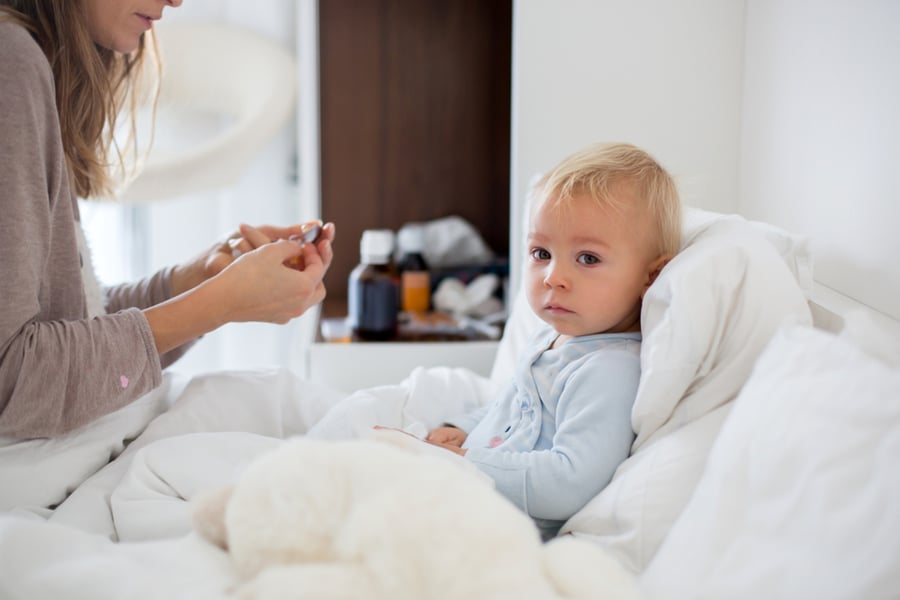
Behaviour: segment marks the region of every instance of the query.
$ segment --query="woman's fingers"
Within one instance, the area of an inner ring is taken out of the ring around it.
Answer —
[[[239,233],[228,238],[226,244],[230,250],[233,257],[237,257],[244,253],[251,251],[254,247]]]
[[[325,272],[325,265],[317,247],[312,244],[303,244],[301,248],[303,267],[303,271],[312,277],[318,279],[323,279]]]
[[[325,269],[327,270],[332,262],[333,256],[332,241],[334,240],[336,232],[334,223],[326,223],[323,227],[320,235],[315,244],[322,261]]]
[[[270,238],[270,240],[284,239],[288,239],[294,236],[302,236],[308,230],[316,226],[323,227],[322,220],[312,220],[305,222],[292,225],[285,227],[279,227],[268,225],[260,225],[255,228]]]
[[[317,241],[321,241],[326,240],[333,241],[336,233],[336,229],[334,223],[328,222],[330,223],[325,223],[322,227],[322,231]]]
[[[330,241],[334,239],[335,229],[333,223],[323,224],[321,220],[314,220],[303,223],[292,225],[288,227],[277,227],[269,225],[251,226],[247,224],[241,224],[239,232],[228,237],[226,242],[236,256],[268,243],[281,239],[291,239],[303,236],[305,232],[314,227],[318,226],[321,232],[314,242],[329,253],[326,262],[330,264],[330,244],[321,244],[325,241]]]
[[[244,240],[254,249],[269,243],[273,240],[258,228],[245,224],[240,224],[240,233]]]
[[[240,224],[240,232],[227,238],[227,245],[231,250],[232,256],[236,257],[271,243],[290,240],[291,246],[282,246],[287,255],[283,262],[288,266],[298,270],[305,271],[312,269],[308,275],[321,279],[333,259],[333,252],[331,244],[335,234],[335,229],[332,223],[321,225],[321,233],[315,244],[304,243],[298,248],[301,242],[291,239],[288,233],[298,231],[313,224],[319,225],[322,221],[310,221],[310,222],[285,228],[277,228],[265,225],[258,227],[254,227],[247,224]]]

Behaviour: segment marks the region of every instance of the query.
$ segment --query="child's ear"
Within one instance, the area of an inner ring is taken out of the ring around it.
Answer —
[[[649,288],[655,281],[661,271],[672,258],[670,255],[664,255],[656,258],[648,265],[648,274],[647,279],[641,294],[642,299]]]

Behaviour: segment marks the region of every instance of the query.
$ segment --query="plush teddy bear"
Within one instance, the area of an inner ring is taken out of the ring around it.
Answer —
[[[292,440],[252,463],[233,487],[210,492],[193,500],[194,528],[209,541],[227,549],[243,582],[237,594],[244,598],[431,600],[601,598],[639,598],[634,577],[594,545],[568,536],[543,544],[532,520],[494,490],[492,481],[465,459],[398,431],[379,431],[373,439],[350,441]]]

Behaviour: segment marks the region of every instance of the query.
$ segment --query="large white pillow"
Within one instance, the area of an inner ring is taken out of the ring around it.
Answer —
[[[690,237],[688,243],[664,269],[645,295],[642,308],[641,380],[632,412],[632,423],[637,436],[632,451],[638,452],[653,439],[675,430],[733,399],[749,375],[755,361],[779,326],[787,319],[812,324],[812,316],[805,296],[794,273],[769,241],[744,221],[727,218],[708,225]]]
[[[772,244],[793,274],[804,293],[809,295],[813,288],[813,261],[807,238],[762,221],[750,220],[735,214],[724,214],[692,207],[683,207],[682,249],[691,244],[703,232],[712,225],[724,222],[731,222],[764,238]]]
[[[641,579],[648,598],[800,599],[899,598],[900,586],[900,369],[874,358],[846,338],[801,326],[788,326],[777,334],[758,362],[715,443],[705,471],[691,499]],[[883,346],[898,348],[898,340],[885,337]],[[866,336],[873,339],[879,333],[871,330]]]
[[[738,217],[687,208],[685,212],[683,249],[666,267],[646,294],[642,316],[641,380],[631,419],[637,436],[631,455],[618,469],[609,486],[564,525],[562,532],[587,537],[606,547],[634,572],[640,571],[651,558],[688,499],[702,471],[710,447],[732,401],[770,337],[786,318],[811,324],[811,315],[799,281],[812,268],[805,239],[777,228]],[[491,379],[498,386],[509,379],[516,352],[538,322],[520,293],[507,324]]]

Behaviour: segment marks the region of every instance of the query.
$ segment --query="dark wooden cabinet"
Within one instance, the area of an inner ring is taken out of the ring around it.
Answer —
[[[404,223],[458,215],[472,223],[497,255],[506,256],[509,243],[510,120],[512,0],[319,0],[322,217],[338,226],[334,261],[326,280],[330,300],[345,302],[348,275],[359,260],[359,241],[363,230],[373,228],[399,229]]]

